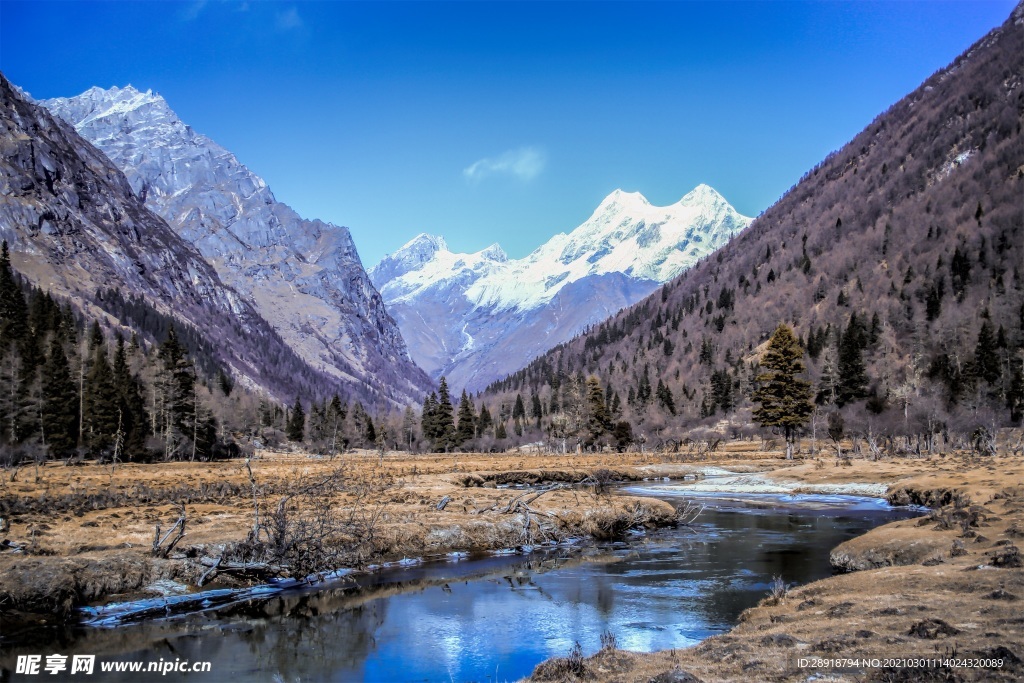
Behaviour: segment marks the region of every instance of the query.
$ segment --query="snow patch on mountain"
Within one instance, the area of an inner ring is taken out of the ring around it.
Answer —
[[[569,233],[559,233],[522,259],[509,259],[497,244],[475,253],[453,253],[442,237],[420,234],[368,271],[401,328],[416,362],[435,377],[447,375],[452,386],[478,389],[525,364],[535,356],[650,293],[720,247],[752,221],[738,213],[716,190],[702,183],[675,203],[664,207],[652,205],[641,193],[616,190],[603,200],[588,220]],[[513,349],[508,343],[513,337],[519,340]]]

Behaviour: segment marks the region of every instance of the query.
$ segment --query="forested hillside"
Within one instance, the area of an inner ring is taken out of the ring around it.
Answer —
[[[1024,141],[1022,137],[1024,13],[1019,5],[1008,21],[875,120],[852,141],[817,165],[737,239],[644,301],[530,363],[528,367],[491,386],[476,402],[512,420],[507,431],[520,441],[548,438],[582,444],[680,440],[698,426],[733,433],[756,429],[751,411],[766,342],[781,322],[793,327],[802,346],[815,408],[805,427],[820,439],[850,432],[885,436],[894,447],[930,447],[936,437],[978,439],[1001,426],[1020,423],[1024,409]]]
[[[122,327],[80,311],[70,302],[37,288],[12,270],[6,241],[0,247],[0,467],[33,460],[94,458],[111,463],[152,460],[204,460],[241,455],[254,445],[275,446],[288,440],[307,443],[325,452],[339,452],[351,446],[377,446],[377,433],[387,434],[383,416],[377,415],[377,424],[358,400],[351,403],[336,396],[311,403],[299,401],[286,408],[265,396],[240,387],[219,363],[218,355],[206,336],[149,306],[142,297],[124,297],[117,289],[100,292],[105,304],[129,327]]]

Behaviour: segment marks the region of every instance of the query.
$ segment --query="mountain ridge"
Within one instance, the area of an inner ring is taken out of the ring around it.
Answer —
[[[77,96],[40,102],[98,147],[124,172],[133,190],[151,210],[161,216],[214,267],[221,279],[249,301],[299,356],[319,370],[347,382],[355,382],[394,398],[396,405],[413,401],[431,386],[429,379],[411,362],[402,336],[365,272],[348,228],[303,218],[287,205],[278,201],[264,180],[241,163],[232,153],[184,123],[161,95],[128,87],[106,89],[94,87]]]
[[[80,137],[69,125],[23,96],[0,73],[0,145],[4,153],[0,168],[0,234],[10,245],[11,260],[19,273],[35,284],[67,299],[86,312],[102,311],[107,318],[123,324],[102,293],[117,288],[123,297],[143,297],[158,313],[170,316],[215,340],[220,364],[245,385],[281,397],[333,388],[328,378],[300,361],[247,301],[224,283],[194,247],[181,239],[163,220],[144,207],[126,179],[105,155]]]
[[[451,253],[444,238],[421,233],[368,271],[407,338],[415,360],[436,379],[445,374],[451,386],[475,390],[520,364],[654,290],[661,283],[697,262],[746,226],[750,220],[736,212],[720,194],[703,183],[669,206],[654,206],[639,192],[612,191],[582,224],[569,232],[557,233],[522,259],[509,259],[497,243],[475,253]],[[435,322],[446,315],[450,320],[443,329],[436,329]],[[594,281],[590,291],[580,283]]]

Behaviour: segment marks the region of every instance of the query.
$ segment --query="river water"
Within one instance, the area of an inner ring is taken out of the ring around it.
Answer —
[[[76,627],[46,636],[49,642],[18,645],[2,654],[2,665],[10,668],[17,654],[96,654],[96,680],[285,681],[476,681],[480,683],[514,680],[529,674],[538,663],[552,656],[565,656],[577,641],[588,654],[598,650],[602,633],[611,633],[621,648],[646,651],[687,646],[733,627],[741,611],[757,603],[768,591],[775,575],[794,585],[830,576],[829,551],[841,542],[885,522],[920,513],[891,507],[876,499],[840,496],[728,495],[682,496],[682,489],[669,488],[628,490],[632,494],[656,495],[677,505],[688,499],[707,506],[691,526],[632,536],[625,542],[514,555],[476,557],[390,570],[360,578],[358,588],[347,582],[284,591],[272,598],[239,602],[215,611],[110,628]],[[103,661],[210,661],[211,673],[97,675]],[[10,680],[62,679],[47,674]]]

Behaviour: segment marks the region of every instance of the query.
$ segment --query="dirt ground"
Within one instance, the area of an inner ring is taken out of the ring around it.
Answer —
[[[294,491],[340,470],[341,487],[329,493],[331,509],[349,509],[373,520],[372,538],[359,546],[358,565],[455,551],[506,548],[585,536],[610,537],[633,525],[673,524],[675,509],[659,500],[608,494],[594,483],[684,477],[696,487],[726,480],[748,487],[772,486],[795,492],[879,491],[895,503],[933,507],[930,516],[888,524],[836,547],[831,560],[846,573],[802,587],[782,589],[745,613],[736,629],[687,650],[639,654],[608,648],[590,658],[549,660],[535,671],[535,680],[672,681],[798,681],[830,672],[799,667],[799,657],[912,656],[947,654],[1005,659],[1003,669],[899,669],[831,674],[830,680],[1019,680],[1024,678],[1024,577],[1018,545],[1024,536],[1024,464],[1019,457],[957,455],[841,461],[826,454],[790,461],[752,441],[736,441],[704,456],[653,453],[560,455],[528,453],[429,455],[358,453],[327,459],[300,453],[261,452],[250,462],[252,478],[243,461],[69,466],[57,463],[0,472],[0,621],[60,620],[75,606],[156,594],[155,586],[168,579],[193,588],[205,574],[204,588],[250,584],[260,578],[226,571],[210,573],[210,560],[247,537],[254,525],[254,494],[264,517]],[[185,506],[186,532],[166,558],[153,555],[156,526],[166,535]],[[702,476],[734,472],[734,480]],[[519,485],[554,487],[542,493]]]

